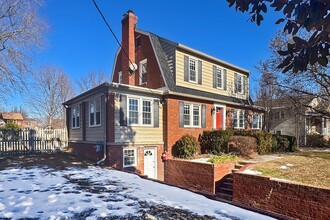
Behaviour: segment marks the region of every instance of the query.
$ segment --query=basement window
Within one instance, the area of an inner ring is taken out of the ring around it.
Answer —
[[[137,163],[135,162],[137,161],[136,154],[136,149],[124,149],[123,152],[123,166],[126,167],[136,166]]]

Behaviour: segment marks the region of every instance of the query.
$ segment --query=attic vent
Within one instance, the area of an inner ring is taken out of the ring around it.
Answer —
[[[140,36],[141,35],[137,36],[135,40],[135,44],[136,48],[141,46],[141,41]]]

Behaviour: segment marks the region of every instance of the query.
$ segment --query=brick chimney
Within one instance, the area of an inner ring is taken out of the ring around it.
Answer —
[[[121,51],[122,61],[122,72],[123,82],[124,84],[135,85],[135,75],[138,72],[136,71],[135,70],[135,74],[130,75],[129,76],[130,71],[129,67],[132,63],[130,62],[135,63],[135,29],[138,19],[139,18],[133,14],[135,13],[131,10],[129,10],[124,14],[124,18],[122,20],[122,45],[125,52]],[[127,57],[128,54],[129,60]]]

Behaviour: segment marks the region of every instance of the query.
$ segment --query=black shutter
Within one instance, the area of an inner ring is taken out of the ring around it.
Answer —
[[[234,92],[237,93],[237,77],[238,77],[236,72],[234,75]]]
[[[185,55],[184,58],[184,81],[187,81],[188,83],[189,79],[189,57]]]
[[[201,124],[202,128],[206,128],[206,105],[203,104],[201,107]]]
[[[248,127],[248,110],[244,110],[243,115],[244,113],[243,118],[244,116],[244,128],[247,129]]]
[[[215,66],[213,66],[213,88],[217,88],[217,67]]]
[[[67,108],[66,111],[66,120],[67,132],[69,140],[70,140],[70,134],[71,126],[70,128],[71,124],[71,119],[70,121],[71,115],[71,108]]]
[[[246,93],[246,77],[245,76],[241,77],[243,78],[242,82],[243,80],[243,92],[244,96]]]
[[[198,84],[200,84],[201,86],[202,82],[202,61],[198,60]]]
[[[125,95],[121,95],[120,98],[120,125],[123,126],[127,126],[127,96]]]
[[[225,69],[223,69],[223,81],[224,85],[223,86],[224,90],[227,90],[227,70]]]
[[[159,127],[159,100],[154,100],[154,127]]]
[[[184,102],[179,102],[179,127],[184,127]]]

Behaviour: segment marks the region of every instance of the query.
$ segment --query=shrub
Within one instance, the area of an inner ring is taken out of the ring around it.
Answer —
[[[227,146],[230,138],[233,134],[233,132],[230,128],[226,130],[225,130],[204,131],[200,139],[201,144],[202,152],[205,153],[219,154],[224,152],[227,150]]]
[[[284,135],[273,135],[273,140],[272,151],[275,152],[293,152],[297,150],[297,145],[296,138],[292,136]]]
[[[330,145],[329,141],[325,140],[323,135],[317,134],[310,134],[312,135],[308,135],[307,138],[306,146],[310,147],[321,148],[326,147],[330,147]]]
[[[176,156],[182,158],[190,158],[198,154],[200,154],[200,149],[201,149],[199,144],[195,137],[194,137],[190,135],[184,135],[181,139],[176,142],[174,146],[174,156]]]
[[[259,132],[261,133],[256,133],[255,136],[257,140],[258,146],[258,153],[261,154],[267,154],[271,152],[272,152],[273,142],[272,134],[264,132]]]
[[[257,141],[255,137],[251,136],[232,136],[230,139],[231,144],[229,144],[228,152],[237,152],[240,156],[245,157],[253,158],[256,154],[257,156]]]
[[[239,160],[239,157],[235,156],[237,155],[224,154],[222,155],[215,155],[211,157],[208,161],[208,162],[215,163],[219,163],[234,162]]]

